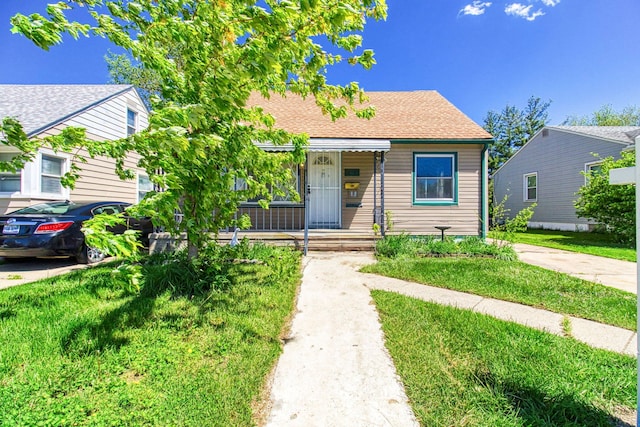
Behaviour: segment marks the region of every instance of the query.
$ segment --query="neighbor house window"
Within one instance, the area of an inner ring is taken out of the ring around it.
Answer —
[[[138,203],[142,200],[147,193],[154,190],[153,185],[148,176],[143,174],[138,174],[138,180],[137,184],[138,188]]]
[[[602,166],[602,162],[598,161],[598,162],[585,163],[585,185],[587,185],[588,184],[589,176],[600,171]]]
[[[137,127],[136,125],[137,119],[137,113],[131,109],[127,109],[127,136],[133,135],[136,131]]]
[[[456,173],[457,161],[455,154],[414,154],[414,203],[418,204],[447,203],[455,203],[456,199]]]
[[[64,165],[65,159],[46,155],[42,155],[41,164],[41,193],[62,194],[61,178],[64,173]]]
[[[21,172],[16,173],[8,172],[0,172],[0,192],[5,193],[13,193],[21,191]],[[0,161],[9,161],[13,159],[18,153],[0,153]]]
[[[537,173],[524,174],[524,202],[533,202],[537,201]]]

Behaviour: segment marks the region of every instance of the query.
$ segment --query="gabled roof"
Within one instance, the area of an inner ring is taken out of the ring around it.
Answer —
[[[626,144],[630,144],[634,142],[636,136],[640,135],[640,127],[636,126],[548,126],[545,128],[566,132],[584,135],[614,142],[618,142]]]
[[[297,95],[289,94],[285,99],[279,95],[272,95],[269,101],[257,95],[252,96],[249,104],[261,106],[276,119],[276,126],[292,133],[306,133],[312,138],[369,139],[462,140],[491,140],[492,136],[465,115],[436,91],[390,92],[365,92],[370,101],[365,106],[371,105],[376,107],[375,117],[369,120],[357,118],[352,111],[347,117],[332,122],[330,117],[323,114],[312,96],[304,100]]]
[[[0,120],[8,116],[17,118],[21,123],[26,134],[32,136],[84,111],[91,107],[104,102],[113,97],[132,89],[132,85],[0,85]]]

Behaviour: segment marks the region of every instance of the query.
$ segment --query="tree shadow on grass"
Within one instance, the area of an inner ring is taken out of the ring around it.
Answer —
[[[526,426],[605,426],[628,427],[633,426],[623,420],[616,418],[606,411],[586,402],[578,400],[575,396],[567,394],[553,395],[547,393],[542,390],[508,381],[497,380],[491,373],[481,372],[476,374],[476,380],[485,387],[491,389],[494,394],[503,396]]]
[[[234,301],[239,298],[230,296],[231,289],[239,283],[262,283],[266,277],[258,273],[258,269],[233,263],[221,267],[216,276],[209,281],[204,280],[197,283],[189,283],[195,280],[194,272],[182,271],[175,265],[154,266],[152,273],[143,275],[145,281],[139,293],[135,295],[128,295],[120,291],[112,300],[117,307],[101,315],[91,314],[80,316],[71,323],[61,341],[62,348],[66,353],[80,357],[107,349],[117,349],[129,343],[126,330],[141,328],[151,321],[159,322],[175,330],[183,329],[183,319],[185,325],[198,326],[205,314],[216,309],[227,312],[233,311],[238,314],[252,311],[251,304]],[[165,313],[159,318],[154,315],[158,297],[168,295],[171,300],[182,299],[190,305],[198,307],[198,314],[195,319],[187,319],[180,313]],[[90,281],[84,285],[97,299],[105,288],[113,288],[113,281],[87,276]],[[242,334],[251,339],[261,339],[260,335],[248,329]]]

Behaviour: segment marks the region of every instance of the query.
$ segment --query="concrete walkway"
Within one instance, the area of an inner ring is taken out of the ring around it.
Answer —
[[[297,308],[290,332],[274,374],[271,391],[271,409],[266,425],[270,427],[283,426],[416,426],[417,422],[408,404],[404,390],[396,375],[395,368],[384,346],[384,340],[376,310],[370,295],[370,289],[382,289],[437,303],[475,311],[563,336],[563,315],[521,305],[375,275],[357,272],[361,266],[375,262],[371,253],[342,252],[338,253],[312,253],[304,260],[304,271]],[[631,331],[577,318],[569,318],[572,337],[592,346],[636,356],[637,334]]]
[[[520,261],[539,266],[543,268],[568,274],[579,278],[619,289],[636,294],[637,290],[636,279],[636,263],[555,249],[522,244],[514,244],[514,248],[518,254]]]

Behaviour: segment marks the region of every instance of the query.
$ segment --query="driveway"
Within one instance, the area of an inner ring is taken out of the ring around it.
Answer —
[[[637,270],[636,263],[591,255],[518,243],[513,245],[521,261],[547,269],[571,275],[579,278],[619,289],[636,294],[637,290],[636,277]]]
[[[0,267],[0,289],[2,289],[62,274],[71,271],[88,267],[86,265],[77,263],[74,259],[67,258],[55,259],[38,259],[34,258],[16,259],[8,260],[0,258],[1,262]]]

